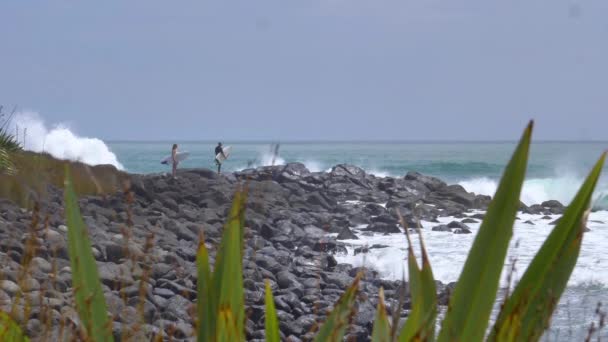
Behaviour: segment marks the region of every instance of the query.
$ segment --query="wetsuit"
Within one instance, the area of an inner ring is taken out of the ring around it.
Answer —
[[[219,144],[215,149],[215,156],[221,153],[223,156],[223,149]],[[221,165],[221,161],[220,163],[218,159],[217,158],[216,156],[215,160],[216,163],[218,167],[218,174],[220,173]]]

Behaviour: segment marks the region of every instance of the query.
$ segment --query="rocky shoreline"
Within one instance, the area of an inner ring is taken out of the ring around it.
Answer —
[[[292,163],[284,166],[264,167],[219,176],[208,169],[179,170],[177,180],[161,175],[130,175],[131,191],[103,197],[88,196],[80,199],[81,211],[89,230],[109,310],[114,318],[113,332],[117,340],[145,339],[161,331],[175,341],[192,341],[194,322],[192,309],[196,295],[195,256],[201,234],[210,250],[212,265],[232,196],[238,185],[247,181],[249,194],[246,216],[246,245],[244,261],[244,280],[248,318],[246,326],[248,340],[264,340],[264,279],[270,279],[273,288],[282,337],[293,341],[310,340],[316,322],[320,322],[360,269],[347,264],[338,264],[333,255],[347,252],[342,240],[359,238],[351,228],[359,226],[364,234],[386,234],[403,232],[397,221],[397,212],[403,214],[409,227],[417,226],[419,220],[436,223],[439,216],[461,218],[449,224],[422,228],[462,234],[470,233],[466,223],[482,218],[466,214],[473,210],[486,210],[490,197],[469,193],[459,185],[449,185],[438,179],[412,172],[401,178],[378,178],[355,166],[338,164],[329,172],[311,173],[303,164]],[[0,199],[0,309],[12,313],[33,340],[54,340],[80,323],[73,307],[70,271],[60,189],[51,189],[39,210],[27,211],[6,200]],[[388,311],[399,310],[400,317],[406,317],[410,303],[406,300],[403,308],[397,308],[402,283],[382,279],[372,270],[367,269],[360,286],[361,296],[348,335],[358,341],[369,341],[380,287],[384,287]],[[549,201],[538,205],[520,207],[523,212],[548,215],[562,213],[564,208],[558,201]],[[440,304],[446,305],[452,284],[445,285],[438,282]],[[27,302],[15,303],[18,292]],[[22,265],[24,259],[30,260],[26,271]],[[362,248],[354,253],[365,253],[367,249]]]

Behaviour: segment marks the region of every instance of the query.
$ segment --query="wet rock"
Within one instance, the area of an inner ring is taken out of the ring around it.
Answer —
[[[471,231],[469,229],[465,228],[457,228],[453,230],[454,235],[455,234],[471,234]]]
[[[451,228],[446,225],[439,225],[432,228],[432,231],[447,232],[451,232],[452,230],[452,228]]]
[[[344,227],[338,235],[336,239],[339,240],[355,240],[359,238],[347,227]]]
[[[299,282],[297,277],[291,273],[287,271],[284,271],[280,272],[276,275],[277,279],[277,283],[280,287],[281,288],[289,288],[293,287],[300,286]]]
[[[424,185],[431,191],[436,191],[441,189],[447,186],[445,182],[433,177],[423,175],[417,172],[408,172],[405,177],[405,180],[421,182]]]
[[[541,207],[547,208],[554,214],[561,214],[565,211],[565,206],[563,204],[556,200],[549,200],[541,203]]]
[[[398,224],[390,223],[378,222],[374,222],[370,224],[363,230],[372,232],[383,233],[388,234],[401,233],[401,229],[396,225]]]
[[[340,164],[335,166],[331,169],[330,174],[332,176],[338,176],[351,177],[362,178],[366,176],[366,174],[364,170],[354,165]]]
[[[453,229],[458,228],[469,230],[470,228],[465,224],[461,222],[456,221],[452,221],[447,225],[448,227]]]

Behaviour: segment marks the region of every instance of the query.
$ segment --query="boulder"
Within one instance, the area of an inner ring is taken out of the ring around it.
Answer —
[[[330,172],[330,175],[334,177],[336,176],[341,177],[348,177],[363,178],[366,176],[366,172],[363,169],[353,165],[344,164],[340,164],[333,167]]]
[[[447,186],[447,184],[437,178],[423,175],[417,172],[408,172],[405,177],[405,180],[413,181],[417,181],[423,184],[431,191],[436,191],[443,188]]]

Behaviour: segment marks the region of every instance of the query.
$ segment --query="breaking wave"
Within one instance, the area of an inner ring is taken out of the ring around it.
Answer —
[[[550,178],[539,178],[526,180],[522,189],[521,200],[527,205],[538,204],[548,200],[558,200],[564,204],[568,204],[576,193],[581,185],[583,180],[573,176]],[[493,196],[498,186],[498,181],[488,178],[483,177],[459,182],[467,191],[485,195]],[[593,205],[595,209],[608,209],[608,186],[605,184],[597,184]]]
[[[50,154],[56,158],[82,162],[91,165],[110,164],[122,170],[125,169],[116,156],[103,141],[97,138],[92,138],[80,136],[76,134],[65,124],[56,124],[52,126],[48,126],[37,112],[24,111],[16,114],[11,123],[11,130],[21,132],[19,138],[23,145],[25,150],[36,152],[45,152]]]

